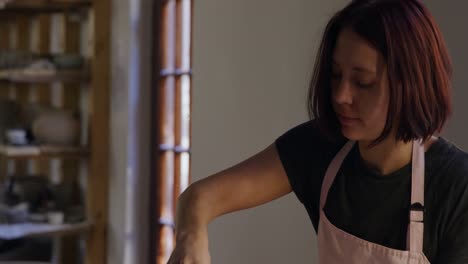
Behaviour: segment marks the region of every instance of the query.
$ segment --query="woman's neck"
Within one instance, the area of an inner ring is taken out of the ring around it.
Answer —
[[[402,141],[397,141],[392,138],[394,137],[389,137],[371,149],[369,146],[371,141],[358,141],[360,154],[365,164],[382,175],[387,175],[398,170],[411,162],[412,158],[412,142],[405,143]],[[438,138],[436,137],[431,137],[425,144],[425,152]]]
[[[382,175],[387,175],[401,168],[410,163],[412,156],[412,142],[404,143],[401,141],[396,141],[388,138],[383,141],[377,145],[373,147],[369,147],[372,141],[359,141],[359,151],[362,158],[365,164],[373,170],[377,172]]]

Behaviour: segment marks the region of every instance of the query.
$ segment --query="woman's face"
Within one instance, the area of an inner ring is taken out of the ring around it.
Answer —
[[[333,55],[332,78],[331,82],[332,94],[332,104],[341,126],[341,130],[344,136],[351,140],[361,140],[372,141],[379,137],[382,132],[386,122],[389,102],[389,92],[387,71],[383,56],[365,40],[349,29],[344,29],[339,35]]]

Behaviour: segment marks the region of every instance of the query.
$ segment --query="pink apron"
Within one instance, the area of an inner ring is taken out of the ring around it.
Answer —
[[[339,264],[343,263],[350,264],[358,263],[393,264],[413,264],[430,263],[423,252],[423,233],[424,225],[423,221],[424,195],[424,145],[419,141],[414,141],[412,155],[412,170],[411,209],[408,216],[410,220],[407,235],[407,251],[394,249],[366,241],[339,229],[330,222],[323,211],[329,190],[341,165],[355,143],[354,141],[348,141],[345,145],[338,153],[328,167],[322,186],[320,200],[320,216],[318,232],[318,252],[320,264]]]

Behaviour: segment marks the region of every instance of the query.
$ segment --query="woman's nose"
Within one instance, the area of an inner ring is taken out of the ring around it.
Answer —
[[[337,82],[333,90],[333,100],[338,104],[352,104],[353,98],[353,93],[351,85],[347,81],[343,80],[340,80],[339,83]]]

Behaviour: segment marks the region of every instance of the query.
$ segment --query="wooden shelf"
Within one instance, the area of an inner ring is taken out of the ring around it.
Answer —
[[[45,236],[60,236],[72,234],[78,234],[87,232],[93,225],[89,222],[81,222],[83,223],[71,224],[63,224],[59,225],[36,223],[7,224],[0,224],[0,239],[10,240],[15,239],[30,237]]]
[[[36,72],[21,70],[0,70],[0,80],[16,83],[40,83],[63,82],[84,82],[89,81],[89,72],[84,70],[59,70],[55,73],[45,72]]]
[[[0,161],[15,160],[15,170],[7,174],[8,166],[3,166],[0,172],[6,175],[19,174],[28,170],[28,161],[33,158],[38,166],[33,172],[41,175],[60,174],[65,181],[85,178],[82,195],[84,210],[88,218],[92,220],[87,223],[71,225],[24,224],[8,225],[0,225],[0,240],[36,236],[53,237],[52,259],[66,263],[71,259],[81,259],[84,264],[106,263],[108,245],[105,232],[108,224],[109,196],[110,127],[111,59],[110,45],[111,37],[112,0],[11,0],[4,8],[0,8],[0,50],[26,50],[39,55],[52,55],[58,51],[67,54],[83,55],[83,67],[73,72],[60,71],[56,74],[42,73],[26,74],[23,68],[14,70],[22,70],[21,74],[1,71],[7,67],[0,68],[0,98],[7,98],[16,94],[15,100],[22,104],[38,100],[42,103],[63,106],[64,110],[80,108],[82,116],[81,124],[90,139],[83,148],[64,148],[45,146],[19,147],[0,145]],[[76,251],[76,238],[63,240],[59,236],[70,233],[85,234],[84,250]],[[75,162],[57,162],[63,166],[49,166],[49,158],[68,159]],[[63,84],[65,90],[52,88],[48,84],[56,82],[73,82]],[[24,59],[20,65],[30,65],[27,70],[40,68]],[[88,161],[88,166],[77,167],[79,161]],[[15,85],[22,82],[27,85]],[[45,85],[28,85],[36,83]],[[67,65],[58,63],[57,68],[61,65]]]
[[[0,12],[34,12],[32,13],[41,12],[59,12],[70,11],[84,8],[88,8],[92,5],[92,1],[76,0],[13,0],[6,4],[5,8],[1,9],[0,8]]]
[[[35,146],[16,146],[0,145],[0,155],[10,159],[48,158],[79,158],[84,157],[88,155],[88,149],[81,147],[67,147],[47,145]]]

